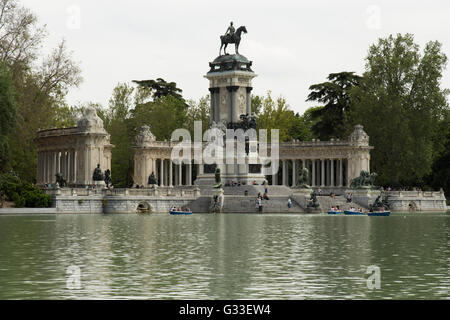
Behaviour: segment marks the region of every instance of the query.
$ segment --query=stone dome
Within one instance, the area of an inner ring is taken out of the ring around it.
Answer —
[[[252,62],[253,61],[249,61],[245,56],[239,54],[235,54],[231,55],[227,53],[226,55],[222,55],[218,57],[212,62],[209,64],[211,69],[210,69],[209,73],[217,72],[221,72],[235,70],[247,71],[254,72],[251,70]]]

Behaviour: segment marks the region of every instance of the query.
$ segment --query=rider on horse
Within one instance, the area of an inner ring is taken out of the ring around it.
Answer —
[[[232,39],[235,32],[235,29],[233,25],[233,22],[230,22],[230,25],[227,30],[225,34],[226,37],[228,34],[230,40],[231,39]]]

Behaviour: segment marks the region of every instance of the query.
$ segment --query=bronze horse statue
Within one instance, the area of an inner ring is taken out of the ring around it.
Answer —
[[[240,26],[233,35],[226,35],[220,36],[221,42],[221,46],[219,52],[219,56],[221,55],[222,47],[224,47],[224,52],[225,56],[227,54],[225,50],[226,50],[228,44],[230,43],[234,43],[235,45],[235,50],[236,54],[239,54],[238,50],[241,39],[241,34],[242,32],[247,33],[247,30],[245,26]]]

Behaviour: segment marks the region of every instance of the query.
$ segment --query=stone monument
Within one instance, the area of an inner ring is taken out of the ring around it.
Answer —
[[[209,63],[210,69],[205,76],[209,81],[209,89],[211,97],[210,114],[210,121],[211,127],[217,128],[223,131],[226,129],[241,129],[245,132],[251,128],[256,128],[256,122],[252,116],[251,103],[252,79],[257,76],[252,69],[252,62],[239,53],[238,49],[241,39],[241,34],[248,32],[244,26],[240,27],[235,31],[232,25],[227,31],[227,35],[221,36],[222,47],[228,43],[235,43],[236,47],[235,54],[224,54],[219,56]],[[246,160],[239,163],[237,161],[237,151],[235,151],[235,156],[234,163],[230,163],[224,164],[225,161],[217,166],[220,168],[222,182],[226,185],[232,182],[246,184],[250,184],[256,181],[259,185],[265,180],[260,159],[258,158],[256,136],[253,142],[247,143],[245,156],[240,155]],[[196,183],[201,184],[212,185],[214,182],[215,167],[204,165],[197,177]]]

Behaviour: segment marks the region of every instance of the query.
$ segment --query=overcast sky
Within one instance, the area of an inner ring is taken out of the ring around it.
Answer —
[[[300,1],[270,0],[249,1],[181,0],[108,0],[18,0],[26,7],[31,9],[47,27],[50,34],[43,49],[46,53],[64,37],[75,60],[80,62],[84,80],[78,89],[72,89],[67,100],[72,104],[90,101],[107,105],[113,88],[117,83],[135,80],[162,78],[168,81],[174,81],[183,91],[184,98],[197,100],[208,93],[208,81],[203,77],[209,69],[207,64],[218,56],[220,44],[219,36],[225,32],[231,20],[236,28],[244,24],[249,32],[243,36],[239,52],[253,62],[253,69],[258,76],[253,82],[254,94],[264,94],[270,89],[275,96],[283,95],[293,109],[301,113],[316,103],[305,102],[310,84],[324,82],[329,73],[344,71],[363,72],[368,48],[379,38],[398,33],[412,33],[421,48],[430,40],[437,40],[442,43],[444,52],[450,57],[450,0],[417,1],[413,0],[382,1],[350,0],[344,1],[328,0]],[[443,86],[450,88],[449,71],[445,71]],[[234,46],[230,46],[228,52],[234,53]]]

